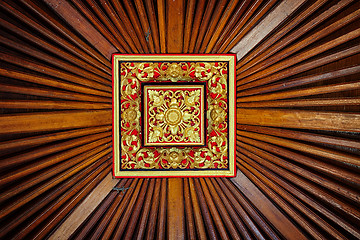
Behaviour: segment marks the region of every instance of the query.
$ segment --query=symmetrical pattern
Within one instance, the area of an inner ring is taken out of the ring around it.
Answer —
[[[204,99],[205,91],[204,87],[198,87],[190,85],[180,87],[178,86],[145,86],[143,91],[144,97],[143,106],[144,104],[144,145],[147,146],[164,144],[173,145],[204,145],[205,141],[204,137],[205,133],[204,104]]]
[[[0,5],[0,172],[0,239],[261,239],[360,239],[359,189],[360,77],[359,33],[360,2],[353,0],[332,1],[328,0],[266,0],[262,1],[246,0],[169,1],[131,0],[1,0]],[[108,189],[109,194],[88,216],[84,222],[67,221],[73,212],[90,201],[84,201],[101,184],[107,175],[111,179],[112,160],[111,117],[111,53],[227,53],[231,51],[238,54],[237,73],[237,178],[131,179],[120,179],[116,187],[131,187],[123,193]]]
[[[233,76],[234,56],[230,55],[190,56],[178,55],[142,56],[114,55],[114,153],[114,176],[121,177],[148,176],[152,177],[167,176],[234,176],[234,143],[233,139],[234,123],[234,113],[228,110],[234,106],[234,92],[228,89],[234,89]],[[198,61],[215,58],[222,61]],[[153,60],[155,58],[174,62],[162,62]],[[185,62],[175,62],[173,61],[180,58]]]

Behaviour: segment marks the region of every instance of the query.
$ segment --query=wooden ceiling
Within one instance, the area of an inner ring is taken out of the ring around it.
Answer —
[[[115,238],[120,239],[184,239],[360,239],[360,174],[360,86],[359,29],[360,1],[295,0],[269,1],[210,0],[206,1],[124,0],[2,0],[0,4],[0,167],[1,196],[0,239],[62,238],[81,239]],[[183,179],[123,179],[116,181],[116,187],[131,187],[127,191],[118,193],[109,187],[100,193],[98,186],[109,180],[112,164],[111,117],[111,53],[226,53],[231,51],[238,54],[237,71],[237,177],[232,179],[225,178]],[[104,199],[87,214],[75,211],[89,204],[83,201],[90,193]],[[69,221],[72,212],[85,217],[82,221]]]

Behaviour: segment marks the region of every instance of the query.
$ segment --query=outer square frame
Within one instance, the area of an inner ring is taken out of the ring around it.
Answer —
[[[235,154],[236,149],[235,145],[236,127],[236,86],[235,82],[236,62],[236,54],[170,54],[138,54],[134,55],[126,54],[113,54],[112,58],[113,74],[113,174],[115,178],[158,177],[233,177],[236,175]],[[119,95],[120,64],[122,62],[228,62],[228,123],[228,133],[233,133],[228,135],[228,169],[223,170],[217,169],[209,169],[205,170],[199,169],[192,170],[186,169],[176,170],[178,169],[154,170],[143,169],[137,170],[120,170],[121,147],[120,146],[120,128],[119,124],[120,120],[120,110],[115,108],[119,106]]]

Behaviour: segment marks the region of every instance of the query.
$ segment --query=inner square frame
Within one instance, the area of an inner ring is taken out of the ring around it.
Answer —
[[[153,147],[160,146],[164,144],[169,144],[169,146],[182,147],[188,146],[201,147],[206,147],[206,123],[205,125],[206,117],[206,108],[205,110],[206,102],[206,82],[181,82],[176,84],[167,82],[168,83],[142,83],[142,101],[143,99],[142,105],[147,107],[144,90],[146,87],[150,87],[157,88],[157,87],[165,89],[171,89],[171,87],[178,88],[187,88],[202,87],[203,94],[200,98],[200,103],[202,108],[201,117],[201,127],[200,132],[202,140],[200,143],[179,143],[175,144],[167,143],[146,143],[147,133],[147,109],[142,109],[142,116],[144,116],[142,119],[142,127],[141,125],[142,133],[142,146],[147,147]]]
[[[236,149],[235,145],[236,117],[236,99],[235,92],[236,94],[235,76],[236,58],[235,54],[205,54],[201,55],[193,54],[139,54],[135,55],[123,54],[113,54],[112,58],[113,72],[113,173],[114,177],[119,178],[150,177],[233,177],[236,175],[235,164]],[[227,100],[228,108],[227,117],[228,121],[227,132],[227,153],[228,167],[225,169],[143,169],[121,169],[121,149],[120,116],[121,112],[119,107],[120,105],[120,82],[121,78],[120,71],[120,66],[122,62],[145,63],[195,63],[200,62],[204,63],[227,62]]]

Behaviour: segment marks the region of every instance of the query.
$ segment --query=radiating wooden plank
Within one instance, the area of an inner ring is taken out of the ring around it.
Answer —
[[[222,15],[221,19],[219,21],[213,34],[208,37],[209,39],[207,45],[203,44],[206,49],[206,51],[203,50],[202,52],[210,53],[216,43],[216,41],[218,41],[221,34],[232,15],[232,14],[236,9],[237,3],[238,5],[239,0],[232,0],[228,3],[227,7]],[[239,9],[240,9],[244,6],[240,6]],[[246,1],[242,2],[245,3]]]
[[[197,198],[198,198],[200,204],[201,214],[204,220],[204,224],[205,224],[207,229],[206,231],[209,239],[219,239],[218,234],[217,236],[216,226],[215,226],[210,213],[208,206],[207,206],[205,197],[200,185],[199,179],[194,179],[195,190],[197,194]]]
[[[138,178],[137,178],[132,181],[130,186],[123,198],[123,199],[120,204],[115,213],[108,224],[106,229],[101,238],[102,239],[110,239],[122,215],[129,203],[132,197],[136,198],[139,189],[141,185],[142,184],[138,184],[139,180]],[[134,191],[136,193],[133,195]]]
[[[119,42],[126,53],[130,53],[132,52],[132,48],[126,40],[122,40],[123,38],[125,39],[125,36],[121,34],[120,30],[115,25],[104,11],[100,6],[98,3],[100,1],[89,0],[84,1],[90,6],[91,6],[91,11],[93,11],[97,19],[104,24],[105,28],[109,30],[113,36],[117,39],[119,39]],[[128,39],[128,35],[126,35],[127,40]]]
[[[191,197],[189,185],[189,180],[188,178],[184,178],[184,201],[185,207],[184,205],[186,217],[186,227],[187,239],[195,239],[196,237],[196,228],[193,214],[194,210],[194,209],[191,202]]]
[[[185,226],[185,217],[184,202],[183,183],[183,179],[179,178],[169,178],[168,181],[167,209],[167,239],[175,240],[176,239],[186,239]]]
[[[73,100],[85,101],[96,102],[105,102],[110,103],[112,99],[105,97],[98,96],[76,93],[77,92],[65,91],[57,90],[53,89],[50,91],[47,89],[40,87],[34,88],[36,87],[25,87],[10,85],[0,84],[0,92],[3,92],[19,94],[31,96],[40,96],[49,98]]]
[[[123,235],[126,230],[128,230],[124,227],[126,227],[128,222],[131,218],[132,216],[132,212],[134,208],[137,209],[136,206],[138,206],[137,202],[139,201],[143,202],[142,201],[145,195],[148,185],[149,179],[140,179],[140,180],[137,184],[136,188],[134,191],[129,203],[126,207],[126,209],[114,233],[114,239],[119,239],[124,236]]]
[[[297,9],[305,2],[304,0],[300,1],[292,0],[287,1],[283,1],[275,8],[255,27],[239,42],[230,51],[237,54],[237,59],[240,60],[262,40],[275,28],[279,25],[293,12]]]
[[[105,151],[99,154],[95,157],[90,159],[89,161],[81,163],[79,168],[78,166],[74,167],[68,172],[66,172],[62,175],[60,175],[37,188],[36,191],[30,192],[25,192],[27,193],[23,195],[16,201],[11,203],[5,208],[0,211],[0,215],[2,218],[6,216],[22,206],[23,206],[36,198],[58,184],[67,179],[71,177],[79,171],[85,168],[96,161],[100,157],[105,157],[103,156],[110,153],[109,149]],[[109,154],[108,157],[110,156]]]
[[[236,177],[231,179],[232,182],[236,184],[237,188],[246,196],[252,201],[252,202],[271,223],[286,239],[292,239],[295,235],[297,239],[308,239],[293,223],[270,202],[268,198],[267,198],[263,194],[242,172],[238,170]]]
[[[292,173],[286,169],[280,168],[270,162],[262,160],[261,158],[257,158],[257,161],[261,162],[261,164],[265,166],[275,173],[281,175],[281,176],[302,189],[303,189],[314,195],[323,202],[330,205],[333,208],[337,209],[340,213],[340,214],[344,214],[351,218],[355,222],[359,222],[360,218],[360,213],[356,207],[356,206],[338,197],[331,192],[327,191],[321,187],[309,181],[302,178],[297,175]]]
[[[298,101],[300,100],[286,100],[266,101],[250,102],[237,103],[237,107],[244,108],[286,108],[297,107],[330,106],[347,106],[351,105],[358,106],[360,105],[360,98],[335,98],[331,99],[327,98],[328,99],[309,99]]]
[[[32,59],[26,58],[14,53],[7,49],[7,52],[0,52],[0,59],[6,62],[17,65],[20,67],[34,71],[41,75],[45,73],[53,78],[59,78],[66,81],[70,81],[73,83],[81,85],[98,90],[96,94],[100,96],[105,96],[110,97],[109,93],[111,92],[111,87],[103,82],[101,83],[91,80],[87,78],[76,75],[51,66]]]
[[[73,7],[69,2],[61,0],[44,0],[48,5],[55,10],[58,15],[59,15],[69,24],[75,29],[84,37],[100,52],[108,59],[110,59],[112,53],[117,52],[113,45],[107,41],[107,39],[102,36],[77,10],[73,8]],[[66,33],[68,34],[71,32],[67,31]]]
[[[142,47],[146,53],[154,52],[154,50],[148,48],[152,46],[146,41],[146,31],[149,29],[143,29],[142,26],[141,22],[136,11],[136,6],[135,6],[133,1],[125,0],[121,2],[125,8],[126,9],[124,9],[128,16],[131,22],[131,23],[135,29],[136,33],[142,44]],[[115,6],[118,5],[115,0],[111,0],[115,3]]]
[[[274,8],[275,8],[279,1],[273,0],[271,0],[266,2],[266,4],[259,6],[261,7],[257,13],[252,15],[248,22],[240,30],[237,26],[237,28],[239,32],[237,34],[233,39],[231,38],[227,39],[227,42],[229,42],[224,51],[226,52],[233,48],[237,43],[243,39],[246,35],[251,34],[250,30],[254,29],[260,20],[265,18],[266,16],[272,14],[268,12],[270,11]],[[232,39],[231,42],[228,41]]]
[[[10,172],[15,175],[11,175],[11,180],[14,182],[18,182],[17,188],[9,188],[3,191],[0,201],[3,202],[12,197],[29,189],[39,183],[46,180],[50,182],[59,175],[64,174],[76,165],[76,168],[79,168],[82,162],[92,161],[91,159],[99,158],[103,155],[109,151],[102,144],[109,142],[109,138],[105,141],[96,141],[99,143],[96,147],[80,154],[75,157],[69,157],[66,162],[59,166],[54,167],[56,162],[52,163],[50,167],[37,176],[29,175],[33,172],[36,172],[37,169],[33,166],[28,167],[22,171]],[[9,177],[7,173],[2,179],[4,183],[9,182]],[[20,176],[29,176],[25,179],[21,179]]]
[[[21,21],[28,25],[33,29],[34,28],[42,34],[43,34],[50,39],[51,39],[61,46],[72,52],[76,53],[79,57],[85,57],[85,59],[98,66],[108,70],[111,66],[109,62],[108,62],[104,59],[105,58],[100,56],[99,59],[98,59],[91,54],[81,49],[74,47],[75,46],[63,38],[46,28],[42,25],[35,21],[31,18],[26,15],[25,15],[19,10],[15,7],[14,7],[3,1],[4,2],[1,2],[0,6]],[[94,58],[91,60],[87,60],[91,58]]]
[[[315,36],[311,36],[288,48],[278,53],[280,55],[273,55],[271,59],[267,59],[267,62],[258,63],[256,69],[256,73],[247,71],[239,75],[237,83],[242,84],[250,82],[260,78],[262,78],[271,74],[284,69],[315,56],[319,55],[324,52],[336,47],[360,36],[360,29],[357,29],[341,36],[326,43],[322,44],[321,48],[313,48],[309,50],[301,52],[297,54],[293,55],[292,59],[284,61],[278,62],[284,58],[289,56],[298,51],[299,49],[311,44],[311,43],[324,35],[326,36],[330,30],[325,27],[324,31],[319,31]],[[346,24],[358,18],[360,14],[360,9],[358,12],[354,12],[353,15],[350,15],[328,27],[335,31],[339,29]],[[263,69],[266,67],[265,71]],[[240,78],[244,77],[244,79]]]
[[[13,168],[17,165],[26,164],[32,163],[34,165],[28,165],[26,169],[28,171],[22,171],[25,169],[18,168],[17,170],[13,170],[11,174],[4,174],[0,177],[3,181],[2,184],[8,183],[6,181],[16,180],[17,175],[19,177],[21,172],[22,176],[42,168],[47,167],[56,161],[61,162],[67,158],[72,157],[80,153],[84,150],[88,150],[92,148],[97,146],[98,141],[106,141],[102,143],[104,143],[110,139],[105,140],[105,138],[110,136],[110,133],[100,133],[89,136],[73,139],[59,143],[24,152],[20,154],[16,155],[10,155],[10,157],[4,158],[4,161],[0,162],[1,168]],[[63,153],[51,157],[47,159],[42,159],[34,163],[33,161],[42,157],[61,152]],[[30,171],[31,167],[35,168]]]
[[[268,126],[303,129],[315,129],[333,131],[337,131],[360,132],[360,114],[343,113],[333,112],[323,112],[287,110],[278,110],[264,109],[260,110],[256,109],[237,109],[237,123],[242,124],[255,125]]]
[[[354,74],[360,73],[360,65],[357,66],[349,67],[342,69],[318,74],[314,74],[309,76],[295,78],[291,80],[282,81],[281,83],[275,83],[262,86],[252,89],[241,91],[239,96],[245,96],[250,95],[261,94],[283,90],[296,87],[302,86],[313,83],[344,77]]]
[[[233,204],[232,204],[230,199],[234,200],[233,196],[231,199],[231,194],[227,195],[226,194],[226,190],[219,185],[216,181],[215,178],[210,178],[210,180],[214,186],[214,191],[217,191],[224,205],[232,219],[237,229],[241,235],[243,239],[250,239],[252,238],[249,232],[243,222],[240,218],[236,213],[236,209],[237,210],[244,212],[244,211],[239,205],[237,202],[233,201],[232,200]],[[252,227],[249,228],[255,228],[255,227],[252,222],[245,213],[243,214],[239,214],[243,219],[247,219],[249,223],[247,224]],[[257,238],[258,239],[265,239],[257,232],[259,234],[255,234]]]
[[[278,43],[280,39],[290,32],[293,28],[301,34],[306,32],[305,28],[301,32],[298,30],[306,26],[313,26],[309,23],[316,23],[312,25],[320,24],[322,21],[321,19],[317,19],[317,21],[313,20],[307,23],[302,26],[300,25],[305,19],[313,14],[317,10],[327,2],[330,2],[327,0],[317,0],[310,6],[306,8],[298,14],[294,14],[293,18],[287,24],[277,31],[272,34],[268,39],[264,40],[262,44],[258,45],[255,49],[245,56],[241,62],[237,65],[237,69],[241,69],[242,72],[244,68],[247,69],[247,65],[253,65],[247,62],[253,62],[260,55],[264,55],[263,53],[264,51],[268,52],[274,45]],[[286,36],[288,39],[290,34],[294,34],[293,32]],[[322,13],[317,16],[323,15]],[[286,45],[284,43],[284,48]],[[284,39],[281,40],[284,41]]]
[[[68,190],[72,188],[74,184],[88,175],[94,175],[90,173],[93,171],[95,175],[99,174],[100,170],[105,170],[109,166],[110,162],[105,160],[109,160],[110,154],[108,155],[91,164],[89,168],[87,168],[73,176],[69,178],[64,179],[64,181],[59,184],[57,184],[57,188],[51,188],[36,199],[36,205],[34,202],[30,202],[26,205],[27,207],[27,211],[23,211],[14,218],[12,218],[8,225],[2,227],[0,234],[5,234],[9,231],[12,230],[20,224],[23,224],[20,232],[16,232],[12,235],[15,235],[14,239],[22,239],[38,226],[42,222],[38,220],[49,217],[52,212],[58,209],[47,208],[47,206],[57,200],[62,200],[68,197],[64,193]],[[31,224],[26,224],[26,220],[35,221]],[[40,211],[38,210],[43,210],[42,214],[34,215]],[[105,171],[105,175],[109,172]]]
[[[81,0],[70,0],[75,7],[76,5],[77,10],[81,12],[92,25],[114,46],[118,51],[122,52],[126,52],[119,40],[108,30],[105,26],[96,16],[92,11],[85,6],[85,2]]]
[[[82,181],[75,185],[71,188],[69,194],[66,195],[64,199],[60,199],[56,204],[57,206],[61,206],[61,209],[54,214],[51,219],[47,219],[45,226],[36,233],[35,238],[43,238],[46,236],[51,237],[50,233],[55,233],[51,231],[54,230],[55,226],[59,226],[62,221],[67,217],[69,212],[82,201],[82,199],[86,197],[111,170],[110,166],[105,165],[105,169],[100,168],[93,172],[87,176]],[[65,201],[70,199],[70,201],[65,202]]]
[[[355,90],[360,88],[360,81],[357,81],[353,82],[334,84],[330,84],[323,86],[314,87],[302,89],[286,91],[265,94],[258,96],[249,97],[245,97],[237,99],[237,102],[261,101],[276,100],[289,98],[304,97],[314,95],[324,94],[329,93]]]
[[[196,42],[194,50],[194,53],[199,53],[200,46],[205,34],[208,29],[209,24],[213,15],[214,9],[216,5],[216,1],[214,0],[209,0],[206,5],[204,14],[202,18],[201,23],[199,26],[199,32],[197,37],[195,40]]]
[[[269,76],[267,76],[259,80],[251,82],[241,85],[237,86],[237,92],[241,95],[242,90],[264,85],[270,83],[275,82],[281,79],[285,79],[286,78],[308,70],[334,62],[339,61],[339,60],[356,54],[360,52],[359,44],[348,48],[328,55],[321,58],[313,59],[315,60],[306,61],[290,68],[285,69],[275,73]]]
[[[201,43],[201,45],[199,40],[199,47],[197,51],[204,54],[207,47],[211,37],[213,34],[219,23],[220,19],[224,14],[223,15],[224,8],[226,11],[227,4],[227,0],[221,0],[219,1],[218,1],[216,5],[217,5],[216,11],[212,14],[209,26],[207,29],[207,30]]]
[[[0,32],[3,36],[0,36],[0,42],[7,46],[7,48],[16,50],[22,52],[28,56],[32,56],[49,64],[51,64],[59,68],[73,73],[80,76],[96,81],[100,83],[105,83],[110,82],[109,75],[105,78],[92,73],[88,70],[79,67],[66,61],[62,60],[58,57],[53,57],[52,55],[44,53],[44,51],[37,49],[25,42],[19,40],[1,31]]]
[[[163,178],[161,182],[160,202],[159,211],[158,215],[159,213],[157,228],[157,234],[155,238],[156,239],[166,239],[165,235],[166,229],[166,215],[167,205],[166,207],[167,199],[167,188],[168,180],[165,178]]]
[[[314,225],[298,213],[296,209],[291,206],[290,203],[280,197],[276,192],[271,190],[268,186],[263,183],[260,179],[263,180],[262,175],[256,174],[254,169],[245,163],[242,165],[238,164],[240,170],[257,186],[269,197],[285,212],[300,226],[310,235],[315,239],[319,239],[320,240],[325,238],[324,234],[323,234],[314,227]],[[337,237],[341,236],[340,234],[335,232]]]
[[[195,46],[199,32],[201,21],[202,18],[205,10],[205,7],[206,1],[198,1],[196,7],[196,14],[194,15],[194,19],[192,28],[191,33],[192,37],[190,39],[189,48],[187,52],[190,53],[194,53]]]
[[[241,136],[237,136],[237,139],[242,142],[247,143],[260,148],[267,151],[292,160],[293,161],[304,166],[306,166],[314,170],[325,174],[326,176],[330,176],[343,182],[351,183],[352,182],[356,183],[360,181],[360,176],[357,174],[342,167],[330,164],[330,163],[322,161],[321,159],[311,158],[300,153],[295,152],[288,149],[289,148],[281,147],[275,145]]]
[[[148,43],[150,50],[151,53],[156,53],[153,37],[151,33],[151,27],[145,8],[144,2],[139,0],[134,0],[137,12],[138,16],[139,14],[139,19],[142,26],[143,31],[145,35],[146,40]]]
[[[222,53],[224,49],[224,48],[229,45],[223,42],[227,41],[232,41],[232,40],[240,30],[255,11],[258,6],[260,5],[261,1],[259,0],[254,1],[250,0],[244,0],[238,7],[234,13],[228,24],[227,24],[225,28],[222,32],[215,45],[213,51],[213,53]]]
[[[224,190],[232,203],[237,208],[235,208],[239,215],[244,219],[246,224],[254,235],[259,239],[265,239],[265,237],[272,239],[282,239],[279,237],[279,233],[275,232],[263,216],[261,216],[252,203],[252,202],[246,199],[243,193],[241,193],[239,189],[234,185],[230,179],[217,179],[217,181]]]
[[[4,19],[0,20],[0,25],[12,32],[25,38],[28,42],[48,51],[57,56],[62,57],[69,61],[70,61],[83,68],[91,71],[101,76],[106,78],[110,76],[111,72],[109,68],[105,68],[102,66],[96,66],[94,59],[90,58],[85,58],[88,56],[85,54],[78,56],[76,49],[69,49],[68,48],[69,52],[50,42],[40,37],[35,35],[30,31],[24,28],[19,27],[15,22],[10,22]]]
[[[352,226],[337,214],[327,209],[322,205],[317,202],[316,200],[311,198],[300,191],[293,186],[288,184],[283,180],[279,178],[271,172],[265,171],[264,168],[259,168],[258,165],[253,165],[255,164],[254,160],[252,166],[258,170],[267,177],[277,184],[272,184],[269,186],[280,190],[277,192],[288,198],[290,203],[299,206],[300,210],[306,211],[306,216],[314,220],[314,224],[318,225],[330,234],[336,238],[341,239],[346,237],[338,232],[335,225],[331,225],[325,220],[311,212],[311,209],[307,209],[305,204],[303,208],[300,204],[304,203],[308,204],[315,209],[328,217],[334,221],[338,225],[342,227],[354,235],[358,235],[358,230]],[[278,185],[282,188],[286,190],[287,192],[281,190],[277,187]],[[301,198],[301,203],[296,199]],[[286,193],[291,193],[291,195]]]
[[[284,37],[284,35],[302,21],[308,16],[322,6],[326,1],[322,0],[314,2],[314,4],[306,9],[300,14],[292,19],[290,23],[285,25],[284,28],[278,31],[244,58],[237,68],[241,68],[241,72],[270,56],[281,49],[285,48],[291,43],[313,29],[318,26],[322,23],[327,19],[341,10],[351,3],[351,1],[341,1],[334,5],[330,8],[322,12],[316,16],[311,20],[300,26],[290,33]]]
[[[215,205],[218,210],[219,214],[220,214],[222,219],[223,219],[224,224],[228,230],[229,233],[232,239],[241,239],[241,238],[235,225],[232,221],[228,212],[216,191],[215,187],[213,185],[209,179],[205,179],[208,189],[208,190],[212,197]]]
[[[145,39],[145,35],[143,33],[139,22],[138,21],[134,21],[135,17],[136,16],[130,15],[133,13],[131,12],[126,12],[125,8],[121,5],[119,1],[115,0],[111,0],[112,3],[118,15],[125,25],[125,26],[129,27],[128,30],[131,36],[135,38],[137,37],[141,44],[141,48],[142,48],[144,53],[148,53],[149,51],[148,46]]]
[[[159,53],[161,52],[160,49],[159,36],[157,18],[154,3],[152,0],[145,0],[145,4],[147,12],[148,18],[149,16],[149,21],[151,32],[148,33],[151,34],[151,37],[153,40],[155,48],[155,53]],[[149,37],[150,39],[150,36]]]
[[[166,38],[167,48],[167,52],[170,53],[181,53],[183,49],[183,33],[184,29],[183,29],[185,13],[185,1],[183,0],[175,0],[167,2],[166,9],[167,17],[166,22],[167,20],[167,29],[166,27],[167,34]]]
[[[141,215],[145,217],[146,219],[149,212],[150,202],[152,198],[153,191],[154,189],[155,179],[149,179],[149,182],[147,186],[147,191],[142,194],[140,194],[137,200],[137,202],[132,212],[132,216],[131,217],[124,236],[123,235],[123,239],[130,240],[132,240],[134,236],[133,235],[137,227],[137,223],[140,216]],[[146,220],[142,220],[145,218],[141,218],[139,223],[146,223]]]
[[[155,238],[156,229],[156,225],[158,213],[158,211],[160,203],[160,197],[161,179],[157,178],[155,181],[155,184],[154,195],[152,199],[152,203],[150,209],[150,211],[147,223],[147,227],[142,228],[142,226],[138,231],[136,237],[136,239],[150,239],[150,240]]]
[[[167,45],[166,40],[167,42],[166,29],[166,12],[165,8],[166,8],[165,4],[165,0],[157,0],[157,11],[158,15],[159,33],[160,45],[161,49],[161,53],[167,53]]]
[[[108,104],[104,103],[94,103],[75,101],[49,101],[27,100],[0,100],[0,108],[7,109],[111,109],[111,105],[109,102]]]
[[[291,139],[305,141],[313,143],[319,143],[327,145],[333,145],[360,149],[360,142],[355,140],[338,137],[324,135],[311,133],[300,131],[296,131],[280,128],[273,128],[257,126],[243,125],[238,124],[237,127],[238,130],[261,133],[270,135],[278,137],[290,138]]]
[[[15,114],[0,116],[0,129],[2,129],[2,133],[12,133],[27,132],[46,131],[64,129],[76,128],[94,126],[98,126],[102,125],[111,124],[111,111],[107,110],[97,110],[92,112],[86,111],[79,111],[57,112],[31,113],[19,114]]]
[[[118,182],[118,180],[112,178],[111,173],[109,173],[101,182],[98,186],[94,187],[92,191],[81,204],[80,206],[76,208],[74,212],[69,215],[63,224],[52,233],[49,239],[53,239],[66,238],[70,237],[71,235],[77,228],[91,213],[106,196],[106,195]]]
[[[245,149],[241,152],[246,155],[252,159],[259,161],[257,162],[262,162],[262,159],[266,160],[275,164],[287,170],[297,174],[302,177],[311,181],[321,186],[325,189],[328,189],[340,195],[343,199],[347,198],[358,204],[360,202],[359,198],[359,194],[351,189],[345,186],[325,177],[320,176],[305,169],[288,162],[284,159],[276,156],[260,149],[256,147],[247,145],[247,144],[240,143],[238,146]]]
[[[99,52],[94,49],[73,33],[73,31],[64,26],[64,24],[59,21],[49,12],[44,11],[40,6],[34,2],[30,0],[21,0],[23,4],[24,4],[41,17],[42,21],[46,21],[53,27],[70,39],[75,43],[81,48],[82,48],[90,54],[101,61],[106,65],[106,51],[101,52],[103,55],[99,54],[104,48],[110,52],[115,49],[99,34],[95,31],[91,31],[89,35],[93,35],[93,38],[97,38],[97,41],[104,41],[104,45],[102,49],[99,45],[98,48]],[[82,17],[75,12],[72,6],[61,0],[56,0],[54,1],[50,0],[45,2],[51,7],[55,7],[58,12],[62,11],[66,13],[71,13],[70,17],[71,16],[78,16],[78,19]],[[69,21],[71,26],[71,21],[79,28],[81,28],[80,21],[76,21],[76,18],[73,18]],[[89,24],[85,27],[88,27],[88,30],[96,30]],[[81,19],[83,23],[84,21],[84,25],[87,23],[86,20]],[[65,19],[64,15],[60,15]],[[64,11],[65,8],[68,11]]]
[[[133,53],[139,53],[142,51],[142,47],[138,39],[131,35],[131,31],[128,30],[131,29],[131,25],[127,27],[118,16],[114,9],[111,5],[107,0],[101,0],[100,3],[106,12],[106,14],[114,25],[115,25],[118,31],[120,32],[123,37],[123,41],[125,40],[128,45],[130,46]]]
[[[103,233],[111,219],[116,216],[114,216],[114,215],[122,200],[125,194],[124,192],[119,192],[114,190],[113,192],[117,195],[115,199],[111,204],[110,208],[102,218],[100,223],[97,223],[95,231],[91,235],[91,239],[95,240],[96,239],[100,239],[102,233]],[[120,185],[120,187],[129,188],[133,180],[134,179],[122,179],[120,180],[121,182],[125,180],[125,184]]]
[[[112,204],[117,195],[116,192],[110,192],[112,193],[105,195],[107,196],[101,200],[103,201],[99,201],[98,204],[94,210],[91,215],[89,215],[87,219],[82,222],[80,231],[76,231],[72,236],[72,239],[83,239],[87,237],[89,237],[88,234],[94,226],[101,218],[104,213]],[[117,181],[116,185],[113,187],[123,187],[125,182],[124,180],[120,180],[122,181]],[[110,190],[109,188],[108,191]]]
[[[203,178],[199,178],[205,198],[213,219],[216,226],[217,231],[219,234],[221,239],[230,239],[225,228],[225,224],[223,223],[219,213],[215,204],[212,198],[211,198],[209,190]],[[235,230],[233,229],[229,228],[232,230]]]
[[[199,201],[197,196],[193,178],[188,178],[190,179],[187,179],[189,183],[189,189],[191,197],[192,205],[193,209],[194,219],[196,226],[197,237],[200,239],[207,239],[206,230],[204,224],[203,217],[202,219]]]
[[[188,53],[189,51],[189,47],[190,41],[193,36],[192,34],[193,34],[192,30],[193,22],[195,16],[194,12],[195,10],[196,2],[195,0],[191,0],[187,2],[186,10],[186,14],[184,26],[184,38],[183,49],[183,53]]]
[[[237,134],[257,139],[262,138],[261,140],[288,147],[289,148],[298,150],[327,158],[337,162],[342,163],[351,164],[355,166],[360,166],[360,157],[353,155],[329,149],[314,146],[290,140],[284,139],[277,137],[260,134],[249,132],[241,131],[237,131]]]
[[[54,141],[63,140],[69,138],[73,138],[103,132],[107,132],[111,130],[111,126],[101,126],[99,127],[94,127],[74,130],[59,132],[51,134],[40,135],[32,137],[16,139],[17,140],[4,141],[0,142],[0,152],[5,152],[5,150],[8,150],[21,147],[21,148],[26,149],[26,147],[31,147],[43,144]]]

